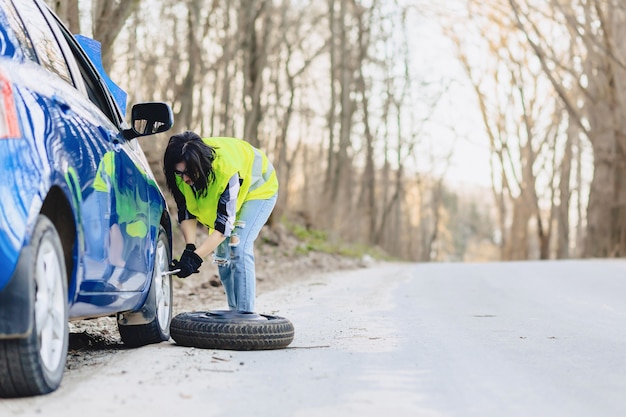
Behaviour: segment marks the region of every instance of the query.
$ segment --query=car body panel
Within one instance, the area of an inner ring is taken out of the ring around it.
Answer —
[[[23,248],[27,247],[38,215],[44,209],[55,211],[60,203],[69,205],[71,219],[65,218],[58,224],[68,224],[74,227],[59,231],[70,244],[71,269],[68,285],[69,318],[94,317],[135,310],[141,306],[149,291],[159,226],[163,224],[171,241],[171,228],[166,203],[137,139],[124,139],[126,125],[104,80],[75,41],[57,26],[53,31],[67,62],[74,85],[33,60],[23,48],[29,40],[10,29],[19,24],[9,0],[0,0],[0,91],[4,108],[0,107],[0,264],[0,338],[28,330],[16,324],[2,326],[2,322],[15,319],[15,304],[25,302],[15,294],[27,284],[13,282],[25,275],[17,268]],[[56,24],[53,16],[41,1],[25,2],[18,8],[36,6],[52,27]],[[90,88],[96,91],[100,101],[86,98]],[[89,80],[83,78],[88,72]],[[76,57],[67,57],[70,52]]]

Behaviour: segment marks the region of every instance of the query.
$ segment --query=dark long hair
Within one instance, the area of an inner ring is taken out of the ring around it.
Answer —
[[[165,151],[163,165],[167,186],[172,193],[178,190],[176,183],[175,166],[181,162],[185,162],[187,175],[193,180],[194,185],[193,187],[197,196],[201,197],[206,195],[209,184],[215,180],[215,175],[213,170],[212,163],[215,158],[215,150],[211,147],[202,141],[201,137],[195,133],[190,131],[171,136]]]

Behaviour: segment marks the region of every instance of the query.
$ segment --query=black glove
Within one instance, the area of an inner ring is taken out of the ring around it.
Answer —
[[[194,250],[186,248],[180,258],[180,260],[173,260],[170,267],[172,270],[177,269],[181,269],[176,275],[181,278],[185,278],[194,273],[199,273],[199,268],[203,262],[202,258],[194,252]]]
[[[173,271],[181,268],[179,261],[175,259],[173,259],[170,264],[169,267],[170,271]],[[185,245],[185,250],[188,250],[195,251],[196,247],[194,243],[189,243]],[[182,269],[177,275],[182,278],[185,278],[191,274],[191,272],[187,273],[187,272],[183,273]],[[184,275],[179,275],[182,273]]]

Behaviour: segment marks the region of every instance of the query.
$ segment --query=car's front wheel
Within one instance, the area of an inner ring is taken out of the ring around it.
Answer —
[[[141,309],[137,312],[123,313],[118,317],[118,329],[123,343],[131,347],[135,347],[167,341],[170,337],[170,323],[172,315],[172,302],[173,298],[172,279],[169,273],[170,253],[167,235],[164,228],[160,227],[159,236],[157,242],[151,286],[145,302]]]
[[[34,280],[34,326],[27,337],[19,339],[0,340],[0,397],[21,397],[45,394],[56,390],[61,383],[67,356],[69,335],[68,322],[67,276],[61,241],[54,225],[45,215],[39,215],[28,249],[34,254],[30,261],[30,277],[20,277]]]

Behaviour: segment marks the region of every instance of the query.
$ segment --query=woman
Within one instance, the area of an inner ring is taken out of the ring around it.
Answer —
[[[180,259],[172,261],[172,269],[181,269],[177,274],[181,279],[198,272],[204,258],[215,251],[214,262],[218,264],[219,273],[230,309],[248,312],[254,312],[256,282],[254,252],[254,243],[261,229],[268,219],[276,203],[278,188],[278,181],[273,167],[266,155],[243,140],[223,137],[203,138],[189,131],[171,137],[164,154],[164,170],[168,187],[178,205],[178,219],[186,245]],[[208,238],[196,246],[196,227],[198,222],[209,228]]]

